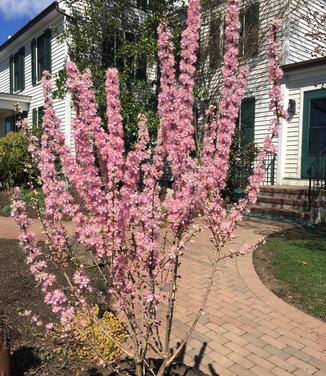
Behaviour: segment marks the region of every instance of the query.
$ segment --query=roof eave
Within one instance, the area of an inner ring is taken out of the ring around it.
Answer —
[[[58,1],[55,1],[52,3],[40,13],[30,21],[18,31],[9,39],[4,43],[0,46],[0,53],[3,51],[10,45],[15,41],[22,35],[32,27],[49,14],[55,10],[58,10],[59,5]]]

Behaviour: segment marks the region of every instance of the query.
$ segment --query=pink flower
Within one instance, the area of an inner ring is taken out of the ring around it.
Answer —
[[[50,331],[53,330],[54,326],[54,323],[49,323],[45,325],[45,328],[48,333]]]
[[[241,255],[245,255],[251,252],[253,247],[247,244],[243,244],[243,246],[242,244],[239,250],[239,252]]]
[[[80,290],[84,289],[89,291],[91,292],[92,290],[90,286],[90,282],[89,278],[85,275],[83,271],[79,270],[80,271],[76,271],[73,277],[73,280]]]
[[[148,303],[153,303],[151,302],[157,303],[161,300],[160,299],[159,295],[155,294],[153,294],[153,293],[149,291],[145,291],[143,295],[144,299],[145,302]]]

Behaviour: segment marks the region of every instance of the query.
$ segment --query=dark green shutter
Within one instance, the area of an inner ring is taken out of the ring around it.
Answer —
[[[244,40],[245,44],[244,49],[244,56],[247,58],[251,58],[256,56],[258,52],[259,42],[259,2],[255,2],[250,5],[246,11],[245,16],[245,31]]]
[[[43,71],[44,69],[44,34],[37,38],[37,77],[38,81],[41,80]]]
[[[210,24],[209,48],[210,66],[210,68],[214,73],[219,66],[220,66],[222,59],[222,54],[221,33],[221,29],[222,21],[221,17],[217,17],[219,18],[215,18],[211,19]]]
[[[255,130],[255,100],[254,96],[249,98],[245,98],[242,102],[241,107],[241,146],[244,146],[254,142]]]
[[[41,127],[43,122],[44,111],[44,107],[42,106],[43,107],[38,107],[37,114],[38,117],[37,122],[38,127]]]
[[[240,37],[239,44],[239,57],[242,57],[244,54],[244,38],[245,20],[245,14],[243,9],[241,9],[240,14],[240,28],[239,33]]]
[[[32,85],[35,86],[36,84],[37,79],[36,70],[36,41],[34,38],[31,43],[31,56],[32,62],[31,60],[32,78]]]
[[[14,68],[14,91],[20,91],[25,89],[25,48],[21,48],[14,56],[13,60]]]
[[[19,90],[24,90],[25,88],[25,48],[21,48],[19,52]]]
[[[14,90],[15,92],[19,90],[20,83],[19,80],[20,79],[19,74],[20,69],[19,64],[20,59],[19,58],[19,53],[16,53],[14,56],[14,61],[13,59],[14,65]]]
[[[13,88],[14,84],[13,78],[14,72],[13,73],[14,67],[13,56],[11,55],[9,59],[9,67],[10,83],[10,93],[13,93],[14,87]]]
[[[44,34],[44,70],[51,72],[52,68],[52,63],[51,59],[52,59],[51,55],[52,55],[51,51],[51,47],[52,37],[51,29],[47,29]]]
[[[33,127],[35,127],[36,128],[38,124],[37,121],[38,123],[38,111],[35,107],[32,112],[32,121]]]

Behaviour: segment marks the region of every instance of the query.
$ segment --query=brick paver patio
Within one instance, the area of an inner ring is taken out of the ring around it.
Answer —
[[[193,335],[186,346],[184,357],[185,364],[197,366],[203,371],[213,376],[310,376],[326,376],[326,324],[313,318],[282,301],[264,286],[255,272],[252,262],[252,254],[221,262],[207,306]],[[204,231],[186,254],[182,262],[180,286],[174,325],[175,343],[181,340],[188,330],[202,299],[210,270],[208,233]],[[286,229],[287,225],[261,220],[247,220],[242,225],[238,237],[230,247],[245,243],[254,244],[263,237],[273,232]],[[18,229],[10,218],[0,217],[0,238],[18,238]],[[33,229],[40,234],[37,222]]]

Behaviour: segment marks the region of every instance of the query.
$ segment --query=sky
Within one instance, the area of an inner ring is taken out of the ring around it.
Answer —
[[[13,35],[40,12],[53,2],[53,0],[0,0],[0,45],[6,41],[8,37]]]

